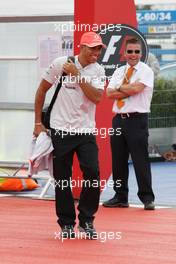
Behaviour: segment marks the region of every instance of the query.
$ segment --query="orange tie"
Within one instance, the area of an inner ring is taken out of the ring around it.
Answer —
[[[122,86],[124,84],[128,84],[133,73],[134,69],[134,67],[130,67],[125,75],[125,77],[122,83]],[[117,102],[117,106],[119,109],[123,107],[125,103],[126,102],[122,99],[118,99]]]

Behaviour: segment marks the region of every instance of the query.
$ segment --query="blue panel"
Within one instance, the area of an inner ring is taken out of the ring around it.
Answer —
[[[164,24],[168,23],[172,23],[176,21],[176,11],[174,10],[142,10],[138,11],[137,12],[137,20],[139,24],[139,25],[148,24],[160,24],[164,23]]]

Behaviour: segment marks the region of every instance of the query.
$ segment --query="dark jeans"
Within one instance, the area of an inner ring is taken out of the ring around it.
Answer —
[[[56,212],[58,219],[58,223],[61,227],[65,225],[75,225],[76,214],[75,211],[74,201],[70,184],[72,173],[72,169],[73,159],[74,153],[76,153],[79,161],[80,167],[83,173],[83,178],[86,182],[81,181],[82,187],[78,208],[79,212],[78,218],[81,223],[88,222],[92,222],[94,218],[94,215],[98,209],[100,192],[99,177],[98,150],[96,142],[95,136],[91,134],[77,134],[73,135],[69,134],[62,137],[60,130],[56,132],[53,128],[51,131],[51,135],[54,148],[53,157],[53,172],[55,180],[56,208]]]
[[[118,114],[113,118],[112,125],[114,129],[121,128],[121,135],[115,135],[111,136],[112,163],[113,173],[114,189],[119,200],[124,202],[128,201],[128,184],[129,170],[128,165],[129,153],[132,159],[137,180],[138,188],[138,196],[140,200],[144,203],[147,201],[154,201],[154,196],[152,188],[151,177],[151,170],[149,161],[148,156],[148,113],[143,114],[138,114],[123,118]],[[116,184],[121,179],[121,187]]]

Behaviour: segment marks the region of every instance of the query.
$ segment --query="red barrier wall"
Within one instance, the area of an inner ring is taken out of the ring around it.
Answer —
[[[82,24],[86,24],[92,26],[96,25],[107,24],[127,24],[131,26],[136,27],[137,26],[135,5],[133,0],[122,0],[124,1],[110,0],[107,1],[103,0],[89,0],[85,1],[81,0],[75,0],[75,16],[74,21],[76,29],[74,33],[74,54],[79,54],[79,47],[78,47],[81,35],[84,32],[80,30]],[[111,174],[111,157],[109,139],[108,134],[104,139],[101,135],[97,136],[97,141],[99,148],[99,153],[100,175],[101,179],[108,179]],[[104,93],[104,97],[100,104],[98,105],[97,110],[96,118],[97,128],[102,130],[101,131],[103,135],[103,131],[102,127],[107,129],[111,127],[112,113],[112,101],[106,98]],[[73,169],[73,180],[82,179],[81,173],[77,159],[75,158]],[[76,187],[73,190],[73,194],[75,198],[78,198],[80,193],[80,188]],[[89,27],[88,25],[85,31],[89,31]]]

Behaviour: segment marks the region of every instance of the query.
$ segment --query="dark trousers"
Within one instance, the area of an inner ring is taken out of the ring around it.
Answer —
[[[117,128],[121,128],[121,134],[111,136],[112,163],[113,173],[114,189],[119,200],[124,202],[128,201],[128,184],[129,170],[128,165],[129,153],[132,159],[137,180],[138,188],[138,196],[140,200],[144,203],[147,201],[154,201],[154,196],[152,188],[151,175],[151,170],[149,161],[148,156],[148,114],[137,114],[132,114],[128,117],[117,114],[113,119],[112,124],[115,132]],[[119,181],[122,184],[119,188]]]
[[[53,128],[51,132],[52,141],[54,149],[53,156],[53,172],[55,180],[56,209],[56,213],[58,218],[58,223],[61,227],[65,225],[75,225],[76,214],[75,211],[74,201],[70,184],[71,180],[73,159],[74,153],[76,153],[79,161],[80,167],[83,173],[83,177],[84,181],[79,181],[79,186],[82,186],[78,208],[79,212],[78,218],[81,223],[93,221],[95,212],[98,210],[100,192],[99,175],[98,152],[98,148],[96,142],[95,136],[91,134],[77,134],[73,135],[69,134],[64,136],[61,135],[61,131],[55,131]]]

